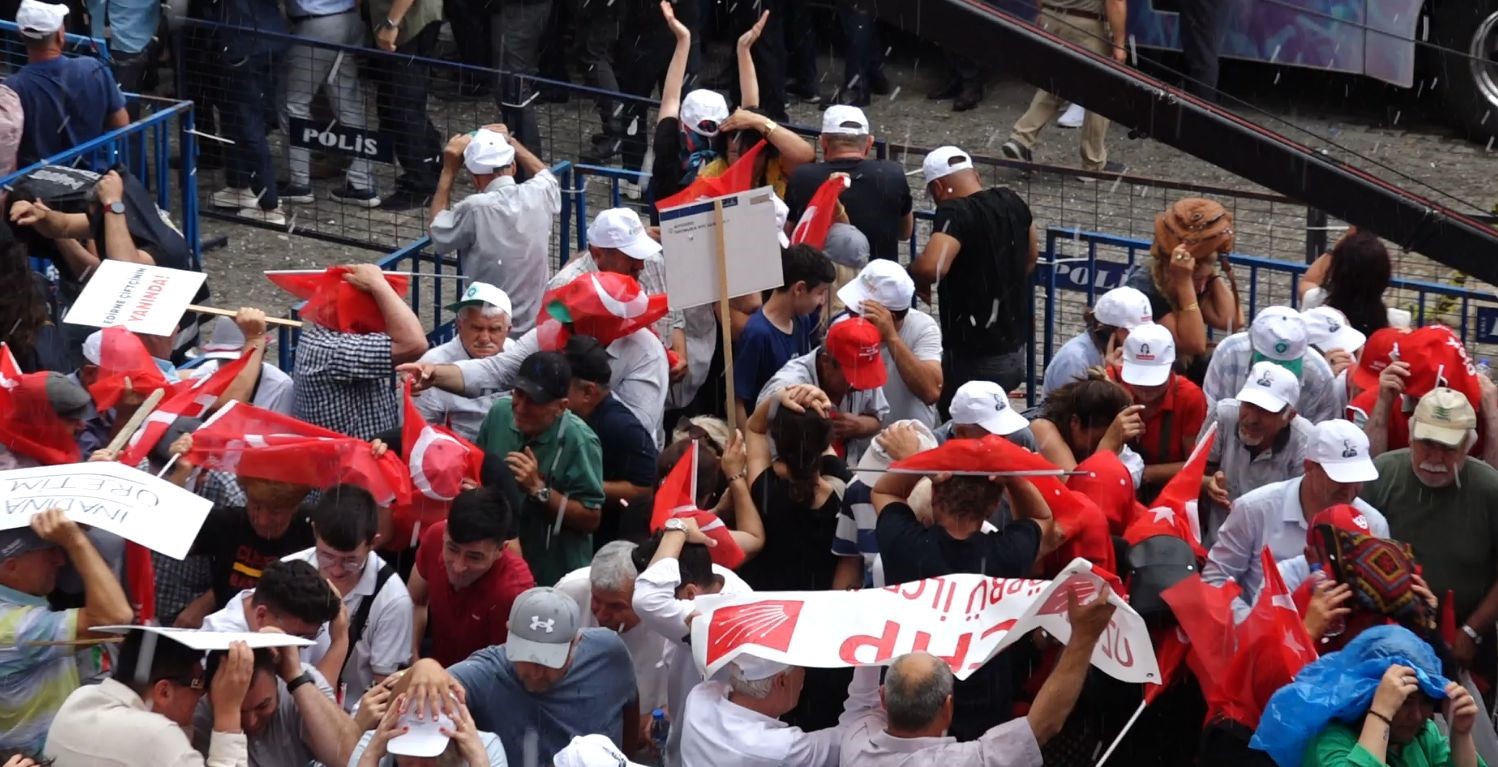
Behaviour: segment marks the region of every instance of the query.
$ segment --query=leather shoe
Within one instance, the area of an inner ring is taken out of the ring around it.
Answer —
[[[961,94],[963,90],[963,84],[957,80],[953,80],[948,82],[936,91],[927,94],[927,100],[943,100],[955,98]]]
[[[963,87],[961,91],[954,100],[952,108],[954,112],[961,112],[970,110],[974,108],[980,103],[983,98],[983,90],[981,86],[972,85]]]

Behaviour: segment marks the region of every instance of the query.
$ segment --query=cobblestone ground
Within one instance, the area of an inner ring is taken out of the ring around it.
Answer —
[[[1356,78],[1263,66],[1229,67],[1222,88],[1249,103],[1228,104],[1236,111],[1308,145],[1365,155],[1360,164],[1372,173],[1468,213],[1491,211],[1498,198],[1493,182],[1498,163],[1490,148],[1466,141],[1442,122],[1437,99],[1423,86],[1415,93]],[[1041,227],[1061,226],[1148,239],[1155,214],[1184,192],[1152,185],[1148,179],[1226,188],[1251,196],[1216,195],[1236,213],[1240,253],[1303,262],[1306,254],[1306,208],[1154,140],[1127,138],[1127,129],[1114,125],[1108,135],[1110,157],[1128,164],[1127,178],[1085,184],[1065,173],[1037,173],[1027,177],[995,164],[985,170],[994,182],[1012,184],[1028,199]],[[287,305],[287,298],[259,276],[266,269],[312,267],[341,261],[372,260],[421,234],[425,212],[354,211],[323,200],[311,206],[289,206],[290,231],[275,231],[204,217],[203,237],[228,236],[227,245],[205,253],[205,264],[221,306],[242,303],[274,308]],[[1028,104],[1034,88],[995,74],[978,109],[953,114],[948,103],[928,101],[924,94],[936,88],[945,73],[937,55],[893,61],[890,71],[895,90],[866,109],[879,137],[898,146],[890,156],[911,170],[918,210],[930,207],[919,189],[921,150],[952,142],[978,155],[996,157],[1011,125]],[[545,161],[574,159],[598,124],[591,102],[575,98],[569,103],[540,106]],[[433,119],[446,135],[498,118],[491,102],[456,104],[432,99]],[[1077,162],[1077,131],[1051,126],[1034,153],[1037,163],[1069,167]],[[1450,284],[1461,276],[1419,255],[1395,251],[1397,276]],[[1085,295],[1063,292],[1056,315],[1058,343],[1075,331]],[[1292,290],[1287,277],[1261,277],[1256,303],[1283,302]],[[303,236],[310,230],[376,244],[379,250],[330,244]],[[606,183],[594,177],[583,188],[591,212],[607,204]],[[802,103],[791,106],[792,123],[817,126],[821,107]],[[1430,303],[1425,313],[1458,323],[1462,306]],[[222,179],[218,171],[203,171],[198,180],[205,199]],[[1396,294],[1390,301],[1417,310],[1413,295]],[[340,178],[317,181],[322,199]],[[1081,249],[1062,241],[1060,255],[1077,256]],[[841,70],[840,62],[822,88],[826,93]],[[391,170],[376,171],[388,188]],[[1103,251],[1099,257],[1118,260],[1124,255]]]

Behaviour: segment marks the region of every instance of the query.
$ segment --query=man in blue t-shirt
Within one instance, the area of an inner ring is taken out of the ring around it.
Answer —
[[[816,332],[819,311],[837,275],[833,264],[825,255],[808,245],[800,244],[781,249],[783,285],[775,289],[762,306],[751,315],[736,341],[733,375],[740,423],[745,423],[763,387],[790,359],[807,354],[817,345]]]
[[[26,48],[28,63],[4,81],[20,98],[24,116],[22,135],[17,157],[19,167],[24,167],[129,124],[124,96],[108,66],[98,59],[63,55],[65,40],[64,21],[68,13],[67,5],[22,0],[15,20]]]
[[[486,648],[445,670],[434,659],[421,659],[397,682],[394,692],[408,694],[408,706],[424,711],[436,706],[451,708],[449,693],[460,687],[477,729],[500,736],[510,765],[526,764],[525,751],[534,747],[533,754],[554,754],[566,747],[574,736],[595,733],[605,735],[626,753],[635,753],[639,745],[639,714],[633,665],[625,644],[613,630],[604,628],[581,629],[577,601],[551,587],[536,587],[515,598],[509,618],[507,643]]]

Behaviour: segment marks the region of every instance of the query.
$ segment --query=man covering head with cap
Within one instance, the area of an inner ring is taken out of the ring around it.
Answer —
[[[0,625],[9,627],[4,638],[12,648],[29,647],[25,653],[16,649],[0,654],[0,676],[6,679],[9,701],[0,708],[0,747],[40,752],[54,714],[81,681],[103,672],[97,654],[76,655],[75,640],[106,636],[89,630],[95,626],[130,623],[133,612],[115,575],[79,527],[60,509],[52,509],[32,515],[29,525],[0,532]],[[84,607],[57,611],[49,608],[47,596],[56,587],[58,572],[70,563],[83,581]]]
[[[1038,257],[1038,241],[1030,208],[1013,190],[1001,187],[984,189],[970,155],[954,145],[935,149],[924,159],[922,172],[928,195],[937,204],[932,234],[920,255],[908,267],[918,291],[926,298],[931,288],[939,283],[938,310],[944,345],[942,410],[960,384],[972,380],[989,380],[999,384],[1007,391],[1015,389],[1024,378],[1023,346],[1031,334],[1032,318],[1028,310],[1029,277]]]
[[[936,424],[935,405],[942,391],[942,337],[939,324],[928,314],[913,307],[914,284],[906,271],[892,260],[876,259],[869,262],[856,277],[841,288],[837,294],[850,315],[862,317],[875,326],[882,342],[881,354],[886,371],[890,372],[883,388],[890,410],[887,420],[916,420],[929,427]]]
[[[1035,439],[1027,419],[1012,407],[1007,393],[996,383],[981,380],[966,382],[955,391],[949,409],[952,419],[937,432],[939,439],[977,439],[991,434],[1006,437],[1011,441],[1033,450],[1035,446]]]
[[[513,395],[496,401],[478,432],[477,443],[486,453],[482,479],[486,485],[496,482],[495,472],[506,471],[512,475],[521,495],[513,499],[522,549],[538,584],[552,585],[569,571],[587,564],[593,552],[591,533],[598,528],[604,498],[601,469],[602,461],[599,439],[580,416],[567,409],[572,377],[567,357],[560,352],[537,352],[525,358],[515,378]]]
[[[444,151],[442,172],[431,201],[429,231],[436,252],[460,254],[464,277],[499,287],[513,302],[511,336],[519,337],[534,325],[548,273],[551,224],[560,210],[560,185],[543,162],[513,137],[504,125],[487,125],[472,133],[453,136]],[[461,166],[473,175],[477,191],[449,208],[452,188]]]
[[[497,355],[512,344],[509,337],[512,307],[509,296],[496,286],[483,282],[471,281],[457,302],[447,305],[447,310],[456,313],[454,338],[430,349],[420,358],[419,363],[441,364],[473,359],[483,359]],[[506,392],[487,388],[470,397],[438,389],[423,392],[413,400],[426,422],[447,425],[469,440],[476,439],[479,428],[494,402]]]
[[[1103,366],[1106,358],[1113,349],[1122,345],[1130,330],[1153,321],[1149,299],[1139,290],[1126,286],[1112,289],[1100,296],[1095,304],[1084,316],[1087,329],[1070,339],[1057,350],[1045,368],[1043,384],[1046,391],[1057,389],[1069,383],[1086,379],[1088,369]]]
[[[1202,389],[1210,405],[1233,396],[1241,389],[1255,363],[1267,361],[1283,366],[1300,380],[1300,394],[1296,404],[1297,411],[1315,424],[1339,416],[1341,406],[1332,369],[1324,357],[1310,348],[1305,320],[1292,307],[1272,306],[1262,310],[1255,316],[1249,329],[1225,338],[1214,350],[1203,381]]]
[[[867,237],[870,256],[874,259],[896,260],[900,245],[909,239],[914,225],[912,197],[900,163],[869,156],[874,142],[870,121],[860,108],[844,105],[832,105],[824,111],[820,139],[823,161],[799,165],[792,173],[784,191],[792,221],[800,220],[818,189],[835,173],[846,173],[851,184],[839,194],[838,201],[847,213],[848,222]],[[834,251],[830,243],[825,249]]]
[[[1303,476],[1260,487],[1234,500],[1226,522],[1219,529],[1201,576],[1211,585],[1234,579],[1244,589],[1234,604],[1235,614],[1240,621],[1247,613],[1263,581],[1260,552],[1266,545],[1278,563],[1302,553],[1310,520],[1327,507],[1352,503],[1368,521],[1371,534],[1389,538],[1389,526],[1382,514],[1357,496],[1364,484],[1381,478],[1369,455],[1367,437],[1350,422],[1336,419],[1315,425],[1303,465]]]
[[[129,122],[124,96],[107,63],[93,56],[65,56],[65,23],[69,6],[33,0],[21,0],[15,20],[26,49],[27,64],[11,74],[4,83],[18,95],[25,116],[20,144],[16,157],[19,167],[24,167],[98,137],[107,131],[126,126]],[[93,169],[100,172],[108,169],[97,162]]]
[[[1129,443],[1129,447],[1141,456],[1146,463],[1141,488],[1146,497],[1180,471],[1195,445],[1195,439],[1206,416],[1207,403],[1198,386],[1186,378],[1173,372],[1176,356],[1176,345],[1172,333],[1163,325],[1149,323],[1138,325],[1129,332],[1123,345],[1122,366],[1116,371],[1111,371],[1129,392],[1135,404],[1142,407],[1143,433]]]
[[[865,318],[853,317],[834,323],[828,331],[823,345],[809,353],[790,359],[761,389],[756,407],[778,395],[783,389],[798,384],[810,384],[824,391],[837,412],[832,419],[834,440],[846,451],[847,460],[855,462],[888,415],[889,406],[882,389],[887,377],[879,330]]]
[[[1476,438],[1477,414],[1466,396],[1455,390],[1438,386],[1421,397],[1411,418],[1410,447],[1383,453],[1375,461],[1380,477],[1364,488],[1363,499],[1387,511],[1392,536],[1413,546],[1423,564],[1425,576],[1435,594],[1454,593],[1455,618],[1463,627],[1452,648],[1462,666],[1470,668],[1479,646],[1493,647],[1493,626],[1498,617],[1498,550],[1492,543],[1498,521],[1498,470],[1468,454]]]
[[[614,631],[604,628],[579,629],[579,607],[571,597],[552,588],[537,587],[518,596],[510,610],[508,642],[485,648],[445,670],[433,659],[421,659],[396,683],[395,692],[409,694],[408,710],[430,711],[437,707],[451,715],[455,704],[449,693],[455,683],[464,690],[467,707],[478,730],[495,733],[503,744],[509,764],[524,765],[529,742],[534,753],[555,754],[579,734],[600,733],[632,754],[639,734],[635,676],[627,648]]]

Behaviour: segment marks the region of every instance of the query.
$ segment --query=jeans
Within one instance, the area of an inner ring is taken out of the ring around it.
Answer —
[[[371,57],[371,69],[377,85],[376,107],[381,128],[392,136],[395,156],[401,167],[401,175],[397,181],[397,189],[429,195],[435,188],[441,165],[442,138],[429,119],[427,108],[427,65],[410,60],[409,56],[430,57],[435,47],[441,22],[433,22],[409,40],[397,47],[396,55],[375,55]]]
[[[573,56],[584,69],[585,82],[590,86],[604,91],[619,92],[620,86],[614,70],[613,49],[620,36],[620,19],[617,0],[611,3],[606,0],[571,0],[576,24]],[[595,101],[604,133],[612,137],[622,133],[622,104],[599,95]]]
[[[950,349],[944,352],[942,361],[943,375],[943,389],[939,404],[940,415],[943,421],[950,419],[948,409],[956,389],[966,382],[974,380],[984,380],[997,383],[1007,392],[1015,389],[1025,380],[1026,370],[1025,348],[1022,346],[1014,351],[988,354],[977,354],[970,351],[955,351]]]
[[[539,130],[534,111],[528,103],[535,94],[535,88],[526,84],[527,77],[534,77],[538,71],[542,42],[551,6],[550,1],[529,3],[505,2],[491,21],[491,44],[495,59],[494,67],[500,71],[496,81],[496,100],[500,108],[503,121],[518,141],[540,157],[542,153]]]
[[[340,126],[361,130],[366,127],[366,103],[357,75],[358,64],[352,57],[340,55],[340,51],[310,46],[295,46],[288,51],[284,67],[285,107],[283,117],[283,132],[290,136],[289,118],[311,119],[311,102],[317,92],[324,87]],[[364,38],[364,26],[358,12],[351,10],[345,13],[290,21],[291,34],[314,41],[351,46],[361,45]],[[305,148],[288,146],[289,179],[292,185],[307,185],[310,181],[310,151]],[[373,188],[370,160],[354,159],[349,165],[346,176],[348,186],[361,190]]]
[[[233,120],[225,120],[224,130],[235,144],[229,147],[225,159],[226,164],[225,179],[227,186],[234,188],[248,188],[259,197],[259,208],[270,211],[278,207],[275,164],[266,135],[265,116],[273,105],[275,77],[275,57],[268,53],[254,53],[239,63],[223,67]]]
[[[1219,73],[1219,53],[1225,35],[1228,18],[1227,0],[1180,0],[1180,34],[1182,47],[1185,58],[1186,90],[1202,99],[1212,102],[1218,100],[1216,91]]]

